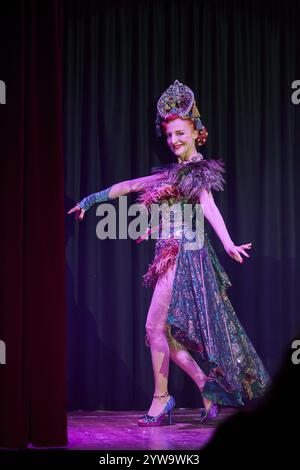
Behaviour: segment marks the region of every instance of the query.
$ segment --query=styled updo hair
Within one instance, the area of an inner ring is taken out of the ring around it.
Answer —
[[[179,115],[175,114],[169,114],[167,118],[162,121],[161,126],[163,130],[164,134],[166,134],[166,125],[171,121],[178,119],[182,119],[187,120],[192,124],[194,129],[197,130],[196,126],[194,121],[188,117],[180,117]],[[198,131],[198,135],[196,139],[195,140],[195,144],[197,147],[201,146],[205,144],[208,136],[208,132],[206,128],[203,126],[201,130]]]

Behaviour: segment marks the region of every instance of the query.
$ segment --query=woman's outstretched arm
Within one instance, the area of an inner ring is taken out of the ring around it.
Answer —
[[[86,211],[94,204],[98,202],[104,202],[127,194],[133,192],[139,191],[147,188],[159,183],[163,178],[163,174],[155,174],[147,176],[125,181],[117,183],[97,193],[94,193],[86,197],[76,204],[73,208],[68,211],[68,214],[75,212],[75,220],[82,220]]]
[[[130,180],[117,183],[112,186],[109,194],[111,198],[116,198],[122,195],[126,195],[126,194],[139,191],[147,188],[159,183],[163,179],[163,175],[159,174],[151,175]]]
[[[242,254],[247,257],[249,256],[244,249],[250,249],[252,244],[250,243],[245,244],[238,246],[235,245],[231,239],[226,226],[223,218],[218,208],[215,203],[211,191],[202,190],[200,197],[200,202],[203,208],[204,216],[209,222],[215,231],[223,245],[225,250],[228,254],[230,256],[238,262],[243,263],[243,259],[241,255]]]

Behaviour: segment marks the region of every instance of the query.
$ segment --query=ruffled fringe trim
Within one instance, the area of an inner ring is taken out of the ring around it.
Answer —
[[[143,285],[146,287],[154,287],[160,275],[164,274],[176,261],[177,256],[179,251],[179,244],[178,240],[174,239],[166,239],[168,240],[163,240],[163,244],[157,248],[155,256],[146,273],[143,277]]]

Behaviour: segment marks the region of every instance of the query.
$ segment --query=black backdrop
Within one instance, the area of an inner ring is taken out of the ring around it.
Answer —
[[[298,159],[299,107],[291,102],[291,83],[300,77],[298,46],[299,35],[297,2],[273,2],[271,7],[259,2],[164,1],[118,2],[75,1],[64,3],[64,115],[65,205],[66,211],[83,197],[117,182],[149,174],[150,167],[170,157],[164,144],[156,141],[154,134],[155,104],[163,90],[177,79],[192,88],[209,137],[203,152],[207,158],[223,158],[227,168],[225,192],[214,195],[232,238],[237,244],[253,242],[251,257],[241,266],[226,255],[217,237],[208,226],[212,242],[233,284],[229,291],[229,296],[243,325],[270,373],[274,375],[278,369],[284,352],[300,328],[296,281],[299,270],[296,261],[299,224],[296,215],[298,195]],[[152,290],[141,287],[141,277],[153,257],[154,241],[148,241],[138,245],[132,240],[97,240],[95,230],[98,219],[94,205],[80,224],[66,217],[66,273],[68,304],[68,369],[69,409],[145,409],[149,404],[153,390],[150,350],[144,346],[144,327]],[[170,370],[170,391],[175,394],[178,406],[199,406],[201,402],[197,387],[175,365]],[[130,195],[127,202],[134,202],[136,196]]]

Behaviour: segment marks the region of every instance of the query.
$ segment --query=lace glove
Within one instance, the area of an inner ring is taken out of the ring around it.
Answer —
[[[83,199],[78,203],[77,204],[81,209],[88,210],[93,204],[97,203],[104,202],[111,199],[109,196],[110,191],[112,187],[112,186],[109,187],[99,192],[91,194]]]

